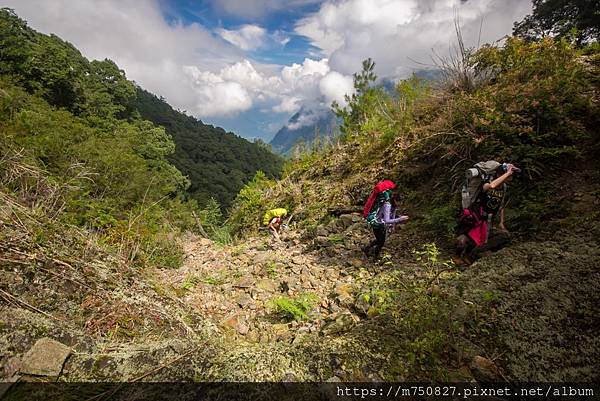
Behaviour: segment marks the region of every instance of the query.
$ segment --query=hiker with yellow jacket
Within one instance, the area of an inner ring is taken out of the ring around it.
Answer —
[[[287,210],[283,208],[276,208],[270,210],[266,212],[263,218],[263,225],[267,226],[268,229],[276,240],[281,241],[280,237],[280,233],[283,223],[283,219],[287,214]]]

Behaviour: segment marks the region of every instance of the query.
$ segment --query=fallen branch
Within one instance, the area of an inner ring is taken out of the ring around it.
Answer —
[[[286,223],[286,225],[289,225],[291,221],[294,216],[294,213],[291,213]]]
[[[177,362],[187,356],[191,354],[204,346],[208,342],[204,342],[204,343],[183,354],[173,360],[162,365],[148,372],[137,377],[130,382],[133,383],[141,380]]]
[[[428,283],[425,287],[425,288],[429,288],[433,283],[434,281],[438,279],[441,274],[447,271],[454,270],[454,267],[448,267],[450,268],[446,268],[439,271],[437,273]]]
[[[13,263],[25,265],[31,265],[31,262],[29,261],[24,261],[17,259],[12,259],[0,258],[0,261],[11,263]]]
[[[72,282],[76,284],[87,288],[91,290],[95,290],[93,288],[83,283],[73,279],[69,278],[65,276],[60,275],[47,269],[43,268],[40,267],[39,269],[48,273],[58,278],[67,280]]]

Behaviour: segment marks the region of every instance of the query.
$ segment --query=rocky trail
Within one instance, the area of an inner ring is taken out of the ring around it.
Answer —
[[[24,294],[3,304],[0,328],[0,348],[5,350],[0,368],[4,381],[370,381],[414,379],[413,366],[442,368],[444,379],[454,380],[544,379],[549,368],[537,369],[538,364],[552,366],[553,377],[586,380],[597,378],[592,361],[599,352],[597,327],[589,323],[600,292],[600,279],[597,268],[600,254],[593,239],[571,235],[567,242],[563,232],[545,241],[516,244],[481,259],[466,271],[438,267],[448,255],[440,255],[437,269],[417,260],[412,250],[423,246],[411,231],[401,229],[389,236],[380,262],[368,261],[359,248],[370,239],[371,233],[358,215],[343,215],[307,234],[292,229],[283,234],[283,242],[276,242],[267,233],[227,247],[191,235],[182,239],[186,260],[179,269],[157,269],[142,275],[125,276],[117,270],[104,270],[98,261],[93,284],[91,276],[47,276],[39,269],[34,272],[2,271],[8,293]],[[306,300],[305,315],[295,319],[276,307],[281,300]],[[555,357],[572,351],[590,356],[564,364]],[[423,359],[417,366],[410,356],[415,348]],[[442,349],[427,339],[446,339]],[[397,297],[391,310],[384,311],[390,297]],[[521,369],[526,354],[529,368]],[[426,283],[421,287],[410,287],[413,282]],[[552,327],[544,323],[553,318]]]
[[[181,300],[224,329],[231,329],[232,334],[251,342],[287,341],[300,334],[331,330],[335,320],[358,321],[359,317],[354,315],[354,299],[351,294],[356,283],[372,278],[382,268],[365,258],[360,249],[369,234],[359,215],[345,215],[328,226],[319,227],[319,235],[308,244],[300,239],[298,233],[289,231],[283,233],[281,243],[268,236],[251,239],[240,245],[220,248],[205,239],[193,239],[186,243],[185,249],[186,257],[183,267],[175,271],[164,270],[159,273],[160,281],[165,285],[175,289],[181,296]],[[304,321],[293,321],[287,325],[273,312],[270,302],[280,297],[294,298],[307,293],[314,294],[315,304]]]
[[[189,235],[183,241],[185,260],[179,269],[159,269],[143,278],[108,278],[113,272],[98,272],[104,281],[111,282],[112,287],[78,294],[75,285],[67,299],[58,298],[65,284],[47,277],[27,282],[5,272],[15,289],[26,286],[32,299],[53,294],[54,312],[43,315],[17,301],[2,308],[10,320],[1,322],[2,340],[12,356],[3,359],[3,377],[24,380],[44,380],[50,377],[63,381],[114,380],[134,380],[159,366],[166,366],[143,379],[152,381],[171,380],[240,380],[244,381],[321,380],[380,379],[384,373],[378,373],[374,366],[385,367],[387,355],[374,353],[356,334],[369,334],[368,330],[358,330],[356,326],[368,317],[370,304],[357,301],[361,287],[382,273],[392,271],[401,264],[386,253],[379,264],[367,259],[359,249],[371,236],[359,215],[344,215],[317,229],[316,237],[303,239],[296,230],[285,231],[281,243],[264,234],[236,245],[220,246],[209,240]],[[297,299],[311,294],[304,318],[295,320],[278,313],[272,302],[282,298]],[[401,266],[407,275],[417,274],[418,266],[414,260]],[[94,336],[103,326],[111,327],[102,337]],[[34,364],[36,360],[52,365],[52,369]],[[392,234],[388,246],[393,247],[398,236]],[[50,341],[51,346],[41,346],[36,341]],[[93,310],[93,318],[81,311]],[[171,366],[171,361],[186,354]],[[367,350],[372,357],[363,358]],[[72,314],[84,314],[73,319]]]

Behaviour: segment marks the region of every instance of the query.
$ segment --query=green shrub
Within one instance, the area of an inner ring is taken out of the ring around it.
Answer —
[[[307,314],[318,300],[318,295],[311,293],[304,293],[295,298],[285,297],[281,297],[270,301],[270,306],[274,311],[276,313],[289,320],[302,320],[308,318]]]
[[[267,190],[273,187],[274,181],[267,178],[262,171],[258,171],[253,179],[241,189],[234,201],[233,206],[230,212],[229,221],[235,231],[255,231],[262,223],[262,218],[265,212],[271,208],[273,199],[268,199]]]

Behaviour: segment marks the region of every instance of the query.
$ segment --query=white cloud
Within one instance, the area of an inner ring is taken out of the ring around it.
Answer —
[[[237,82],[223,80],[220,76],[209,72],[201,71],[194,66],[183,68],[193,80],[195,86],[196,100],[195,109],[199,114],[215,116],[229,114],[247,110],[252,106],[252,100],[247,90]]]
[[[320,115],[313,112],[308,112],[306,113],[301,113],[295,121],[287,124],[287,128],[290,130],[296,130],[302,127],[310,125],[316,122]]]
[[[310,108],[323,107],[328,107],[330,104],[324,104],[324,99],[319,87],[320,82],[330,71],[328,59],[314,60],[306,58],[302,64],[295,63],[282,69],[280,74],[281,84],[279,91],[281,102],[273,108],[273,111],[280,112],[288,112],[292,113],[298,111],[302,106]]]
[[[222,38],[243,50],[254,50],[264,45],[266,30],[260,26],[254,25],[245,25],[237,30],[218,29],[217,32]]]
[[[300,109],[302,103],[300,102],[303,100],[298,97],[290,96],[292,97],[284,97],[281,102],[272,108],[273,111],[280,113],[286,113],[291,114],[295,112]]]
[[[329,59],[331,69],[347,75],[358,71],[361,67],[361,61],[369,57],[375,60],[378,73],[383,76],[393,76],[396,71],[411,71],[419,67],[413,60],[423,63],[431,62],[432,49],[442,55],[447,55],[450,47],[456,40],[454,30],[454,17],[459,14],[464,40],[469,47],[477,45],[480,25],[483,18],[481,42],[494,41],[511,32],[513,22],[520,19],[531,10],[531,2],[520,0],[467,0],[347,0],[345,1],[329,1],[321,5],[319,11],[300,20],[296,26],[296,32],[307,37],[313,45],[319,47]]]
[[[75,45],[89,59],[112,58],[126,73],[128,78],[134,80],[149,91],[165,97],[170,104],[198,116],[210,116],[214,108],[196,108],[210,93],[200,90],[191,80],[184,67],[192,65],[203,71],[215,71],[243,58],[240,51],[212,34],[209,30],[198,24],[183,25],[177,22],[169,24],[165,21],[157,2],[150,1],[116,0],[95,1],[91,0],[60,0],[46,1],[24,0],[3,0],[3,5],[12,8],[34,28],[45,33],[54,33]],[[234,111],[248,103],[238,92],[229,103],[235,105]],[[213,93],[218,95],[229,85]]]
[[[329,73],[320,81],[319,86],[320,92],[324,95],[326,100],[329,104],[333,101],[335,101],[342,106],[346,106],[345,96],[346,94],[350,95],[354,93],[353,80],[352,76],[345,76],[337,72],[333,71]]]
[[[285,47],[290,41],[291,40],[290,36],[283,31],[281,30],[276,30],[272,36],[273,40],[281,45]]]

